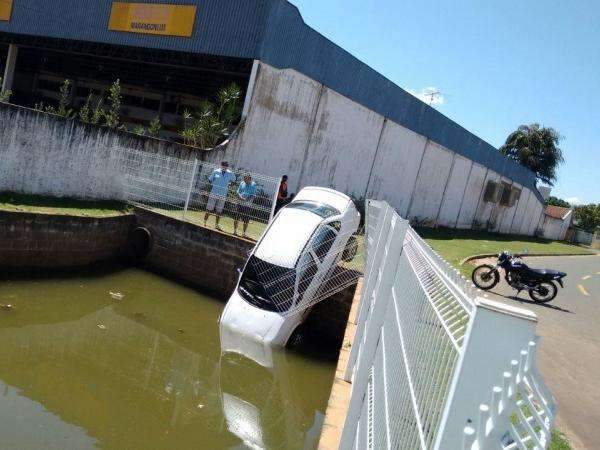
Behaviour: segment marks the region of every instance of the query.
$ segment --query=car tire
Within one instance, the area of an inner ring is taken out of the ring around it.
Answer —
[[[354,259],[357,254],[358,250],[358,241],[356,236],[351,236],[348,241],[344,250],[342,254],[342,260],[345,262],[350,262]]]

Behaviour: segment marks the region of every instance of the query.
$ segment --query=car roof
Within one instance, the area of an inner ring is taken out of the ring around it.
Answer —
[[[346,210],[352,201],[350,197],[342,193],[329,188],[317,187],[305,187],[295,196],[293,202],[300,201],[311,201],[326,204],[333,207],[342,213]]]
[[[296,262],[311,236],[323,219],[317,215],[309,211],[291,208],[283,208],[278,214],[258,245],[254,253],[257,258],[272,264],[290,269],[295,267]]]

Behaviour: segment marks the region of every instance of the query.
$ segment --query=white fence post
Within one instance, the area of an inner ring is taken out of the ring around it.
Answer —
[[[527,310],[480,298],[476,301],[477,307],[465,340],[464,348],[450,388],[449,398],[444,411],[435,448],[440,449],[462,448],[464,438],[462,431],[468,423],[478,423],[481,404],[488,403],[493,394],[494,386],[502,382],[502,373],[510,367],[511,360],[519,355],[524,346],[534,338],[537,319],[535,314]],[[480,439],[481,427],[476,427],[476,439]]]
[[[183,219],[185,219],[189,206],[190,201],[194,186],[195,179],[196,179],[198,163],[198,159],[194,157],[194,162],[192,171],[192,175],[190,181],[188,190],[184,207],[183,212]]]
[[[378,217],[378,222],[372,237],[373,243],[367,251],[367,262],[365,268],[365,276],[359,309],[356,332],[351,350],[344,377],[345,381],[350,381],[356,364],[360,348],[360,344],[363,340],[369,311],[372,306],[372,292],[374,288],[384,252],[384,247],[388,237],[393,210],[387,204],[383,204]],[[366,238],[370,239],[372,238],[366,235]]]
[[[352,390],[361,393],[365,392],[368,382],[368,373],[374,359],[382,328],[391,300],[389,293],[396,278],[405,235],[409,223],[392,211],[388,232],[384,234],[386,238],[382,247],[383,254],[381,259],[382,263],[377,273],[376,281],[371,294],[369,288],[364,291],[362,300],[370,303],[369,315],[366,319],[366,326],[363,330],[364,338],[357,349],[351,349],[356,352],[357,366],[356,373],[353,379]],[[341,440],[341,448],[349,448],[354,440],[355,428],[350,425],[359,419],[365,395],[353,395],[351,399],[344,429]]]

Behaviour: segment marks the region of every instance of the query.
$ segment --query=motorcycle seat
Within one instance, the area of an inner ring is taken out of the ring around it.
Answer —
[[[566,273],[555,270],[549,269],[539,269],[527,268],[527,271],[531,274],[538,277],[545,278],[552,278],[558,276],[564,276],[567,274]]]

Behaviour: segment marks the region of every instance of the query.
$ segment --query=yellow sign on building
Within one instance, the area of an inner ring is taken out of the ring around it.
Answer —
[[[13,0],[0,0],[0,21],[10,21],[12,12]]]
[[[109,24],[109,30],[148,34],[189,37],[192,36],[196,15],[196,6],[165,4],[133,3],[113,2]]]

